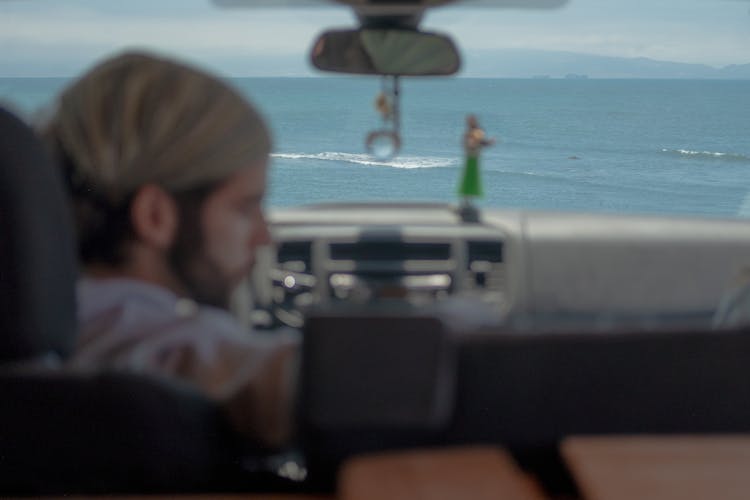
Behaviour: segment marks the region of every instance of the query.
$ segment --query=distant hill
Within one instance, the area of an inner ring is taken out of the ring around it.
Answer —
[[[578,79],[593,78],[619,78],[750,79],[750,64],[736,64],[718,68],[700,64],[690,64],[655,60],[646,58],[611,57],[569,52],[514,49],[496,50],[474,50],[463,53],[463,66],[459,76],[468,77],[512,78],[535,78],[539,79],[556,78]],[[324,73],[311,68],[307,53],[271,54],[248,54],[238,58],[236,54],[217,51],[205,51],[192,54],[198,63],[225,76],[242,77],[255,77],[260,76],[281,77],[337,76],[332,73]],[[0,52],[0,77],[45,77],[54,76],[71,77],[77,75],[88,66],[88,62],[40,55],[33,57],[22,57],[11,52],[10,55]]]
[[[654,60],[646,58],[634,58],[612,57],[578,53],[516,49],[502,49],[500,50],[473,50],[465,55],[462,75],[470,77],[541,78],[564,78],[571,75],[592,78],[623,78],[750,79],[750,64],[732,65],[721,68],[717,68],[702,64],[693,64]]]

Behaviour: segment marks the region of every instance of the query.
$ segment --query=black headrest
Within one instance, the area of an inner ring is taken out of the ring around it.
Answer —
[[[51,351],[64,356],[71,352],[76,332],[75,289],[76,267],[72,226],[59,171],[54,167],[41,142],[27,125],[7,111],[0,109],[0,362],[19,360],[35,357]]]

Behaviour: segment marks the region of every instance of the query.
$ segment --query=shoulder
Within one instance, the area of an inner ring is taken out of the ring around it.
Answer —
[[[77,354],[109,359],[124,356],[136,350],[194,345],[200,349],[209,349],[211,344],[245,344],[250,334],[229,312],[218,309],[199,306],[190,300],[181,298],[165,288],[129,279],[97,279],[83,278],[78,285],[78,313],[80,329]]]
[[[105,310],[125,305],[147,309],[167,311],[174,307],[178,299],[176,295],[165,288],[135,279],[121,278],[109,278],[103,279],[84,277],[77,282],[77,292],[79,316],[83,318],[100,313]]]

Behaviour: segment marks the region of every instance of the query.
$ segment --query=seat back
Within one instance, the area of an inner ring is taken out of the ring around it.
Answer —
[[[127,373],[75,374],[33,362],[51,354],[63,360],[73,350],[76,333],[75,285],[76,271],[72,228],[60,177],[37,138],[25,124],[6,111],[0,110],[0,402],[0,494],[47,494],[216,490],[233,488],[228,478],[239,481],[239,446],[218,405],[190,388],[172,382]]]
[[[453,409],[453,349],[440,321],[434,318],[410,313],[400,314],[342,309],[313,314],[305,325],[299,406],[299,420],[306,453],[312,471],[331,477],[332,471],[345,458],[356,453],[431,444],[448,424]]]
[[[750,432],[750,378],[745,375],[750,354],[750,331],[672,331],[670,332],[507,335],[491,332],[463,337],[459,350],[457,408],[452,430],[453,439],[491,441],[520,446],[533,446],[554,443],[566,435],[629,433]]]
[[[22,375],[0,374],[0,400],[4,401],[0,419],[0,495],[49,495],[123,493],[163,493],[228,490],[240,483],[241,475],[236,459],[240,451],[240,446],[217,405],[196,393],[192,388],[134,374],[121,373],[81,374],[76,375],[48,372]]]
[[[17,118],[5,110],[0,109],[0,362],[27,360],[50,353],[65,356],[71,352],[75,339],[75,310],[74,287],[76,271],[73,237],[70,219],[59,174],[53,167],[43,148],[30,129]]]
[[[494,331],[462,337],[459,349],[456,413],[446,440],[452,443],[500,443],[512,449],[520,463],[540,477],[550,491],[565,494],[572,493],[572,484],[560,461],[558,443],[570,435],[750,433],[750,379],[746,375],[750,349],[750,331],[698,331],[561,334],[510,334]]]

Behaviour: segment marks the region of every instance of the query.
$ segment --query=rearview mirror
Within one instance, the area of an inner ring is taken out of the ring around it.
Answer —
[[[361,29],[328,31],[319,36],[312,49],[311,59],[314,66],[321,70],[343,73],[410,76],[451,75],[457,72],[460,66],[460,59],[456,48],[452,40],[446,36],[406,29]]]

